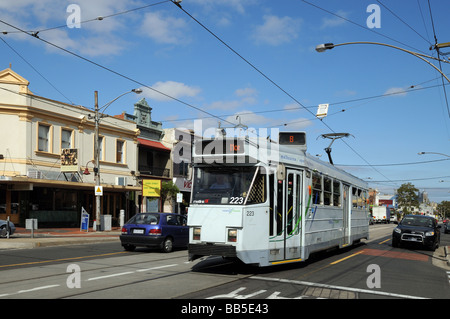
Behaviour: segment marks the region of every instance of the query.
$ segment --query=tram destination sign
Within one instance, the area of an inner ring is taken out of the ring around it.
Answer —
[[[306,136],[305,132],[280,132],[279,135],[279,144],[282,145],[306,145]]]
[[[240,139],[225,139],[205,140],[203,139],[196,142],[195,153],[197,155],[224,155],[244,154],[244,141]]]

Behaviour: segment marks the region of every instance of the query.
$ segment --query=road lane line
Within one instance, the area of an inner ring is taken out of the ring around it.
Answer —
[[[127,253],[126,251],[122,252],[119,252],[102,254],[86,256],[74,257],[68,258],[56,259],[40,261],[22,263],[5,265],[0,265],[0,268],[8,267],[12,267],[28,265],[42,264],[45,263],[56,262],[74,260],[81,259],[107,256],[120,254]]]
[[[46,289],[58,287],[61,285],[57,284],[54,284],[56,285],[50,285],[37,287],[29,289],[23,290],[18,291],[13,293],[8,293],[2,294],[1,293],[0,298],[3,297],[19,294],[36,291]]]
[[[359,252],[358,252],[344,258],[338,260],[334,262],[330,263],[330,265],[334,265],[340,262],[355,256],[360,254],[364,252],[364,250]]]
[[[380,245],[386,242],[391,240],[391,238],[389,238],[379,243],[378,244]]]
[[[91,278],[87,279],[87,281],[91,281],[96,280],[109,278],[119,276],[130,274],[132,274],[135,272],[122,272],[124,273],[119,273],[108,275],[96,277]]]
[[[179,264],[170,264],[172,265],[167,265],[152,267],[153,268],[141,269],[135,271],[137,272],[141,272],[153,270],[165,268],[177,266]]]
[[[50,285],[37,287],[25,290],[21,290],[17,292],[17,294],[30,292],[46,289],[51,288],[58,287],[61,285],[57,284],[55,285]]]

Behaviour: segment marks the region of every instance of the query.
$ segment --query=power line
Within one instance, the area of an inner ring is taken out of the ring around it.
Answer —
[[[446,158],[444,159],[433,160],[414,162],[400,163],[380,164],[372,164],[372,166],[380,167],[383,166],[401,166],[414,165],[432,163],[446,161],[450,160],[450,159]],[[335,164],[335,166],[344,166],[359,167],[363,167],[368,165],[363,165],[341,164]]]
[[[332,12],[317,5],[309,2],[305,0],[300,0],[303,2],[309,5],[328,13],[346,21],[361,28],[374,33],[390,40],[400,44],[406,47],[408,47],[415,50],[416,51],[421,52],[425,54],[425,52],[424,52],[404,43],[393,38],[383,34],[373,29],[371,29],[365,26],[351,20],[342,16]]]
[[[433,33],[435,42],[435,48],[438,56],[439,68],[441,71],[442,73],[442,67],[440,59],[440,51],[437,45],[438,43],[434,22],[434,21],[431,8],[430,0],[428,0],[428,4],[429,10],[432,26]],[[445,86],[444,78],[442,75],[441,78],[444,94],[449,118],[450,116],[450,109]]]
[[[143,83],[119,72],[98,63],[69,50],[55,44],[35,35],[30,33],[0,19],[0,22],[19,31],[24,33],[37,39],[47,44],[65,52],[76,57],[96,66],[116,75],[123,78],[135,83],[141,86],[149,89],[168,98],[178,102],[203,113],[207,114],[224,122],[234,125],[234,124],[198,107],[162,92]]]
[[[57,88],[40,72],[30,63],[17,51],[2,38],[4,37],[0,37],[0,40],[7,46],[16,54],[27,64],[38,74],[51,86],[60,94],[67,100],[72,104],[76,104],[71,100],[65,95]]]
[[[415,33],[423,39],[428,43],[431,45],[431,42],[426,38],[419,33],[412,27],[400,17],[385,5],[381,2],[381,1],[377,0],[376,1],[385,8],[393,15],[409,28]]]
[[[172,1],[174,4],[188,16],[203,28],[215,38],[236,55],[245,62],[252,68],[265,78],[267,80],[279,89],[303,108],[307,111],[315,118],[316,118],[315,114],[307,108],[294,97],[290,94],[274,81],[258,68],[248,60],[241,55],[223,40],[213,32],[197,19],[185,10],[182,7],[179,3]],[[344,140],[342,141],[359,157],[366,163],[371,166],[369,162],[360,154]],[[331,132],[336,133],[330,126],[321,119],[320,120]],[[390,179],[376,169],[377,168],[372,167],[374,170],[387,179]]]
[[[113,17],[121,15],[140,10],[172,1],[170,0],[165,0],[159,2],[131,9],[115,13],[109,15],[101,16],[94,18],[82,21],[80,21],[80,24],[83,24],[95,21],[101,21],[107,18]],[[36,30],[34,30],[24,31],[28,33],[33,33],[37,35],[37,33],[40,33],[48,31],[63,28],[65,28],[69,25],[66,24],[44,29]],[[15,33],[20,33],[23,31],[3,31],[2,33],[4,34]]]

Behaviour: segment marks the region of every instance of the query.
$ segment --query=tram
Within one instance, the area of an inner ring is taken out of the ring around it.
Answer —
[[[191,201],[188,214],[188,225],[190,229],[188,250],[190,261],[205,256],[221,256],[225,258],[236,258],[245,263],[264,267],[286,263],[306,261],[312,252],[337,247],[341,248],[369,238],[368,184],[360,179],[334,166],[306,153],[306,134],[302,132],[280,132],[278,143],[264,139],[257,142],[241,138],[205,139],[195,141],[193,149],[192,186]]]

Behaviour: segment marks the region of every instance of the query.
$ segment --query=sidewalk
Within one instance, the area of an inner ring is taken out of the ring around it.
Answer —
[[[120,228],[114,228],[110,231],[95,231],[91,228],[88,232],[82,231],[78,228],[55,228],[39,229],[34,231],[33,238],[31,238],[31,231],[18,227],[13,235],[9,238],[0,238],[0,249],[22,249],[54,246],[101,242],[116,242],[120,243],[119,237],[120,233]]]

